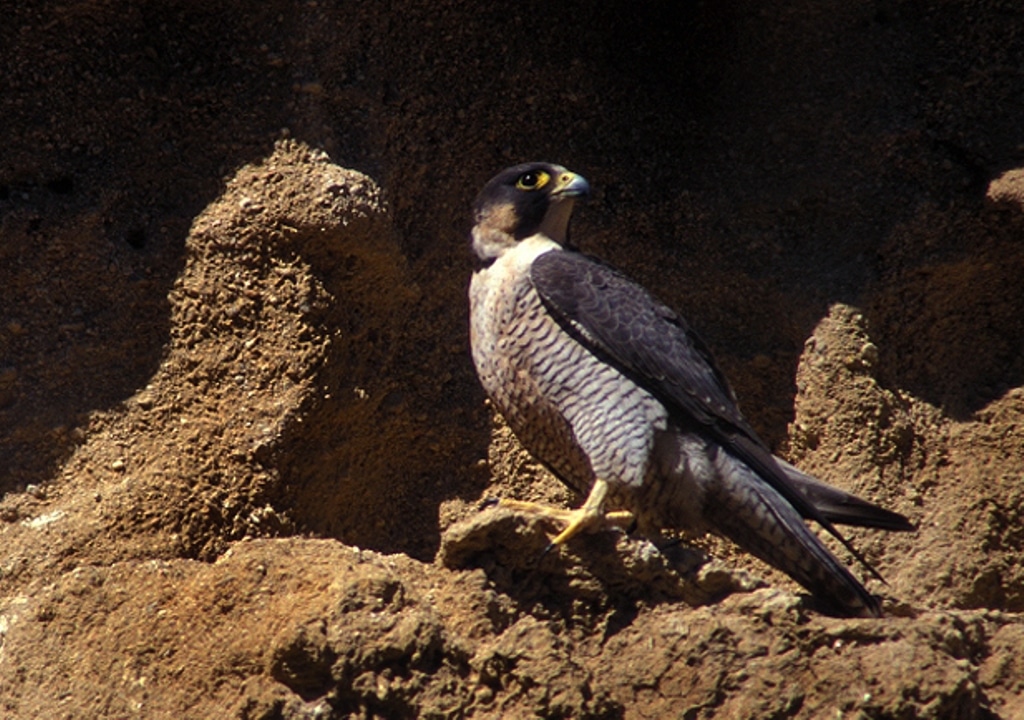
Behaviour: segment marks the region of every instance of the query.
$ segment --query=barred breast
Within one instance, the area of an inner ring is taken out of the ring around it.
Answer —
[[[549,314],[529,280],[529,263],[542,252],[561,250],[528,239],[484,269],[475,273],[471,283],[471,340],[474,362],[486,392],[528,451],[555,471],[566,483],[586,495],[597,476],[607,480],[611,487],[610,505],[629,507],[633,496],[653,471],[651,459],[656,433],[666,429],[667,411],[659,401],[610,365],[597,358],[571,336]]]

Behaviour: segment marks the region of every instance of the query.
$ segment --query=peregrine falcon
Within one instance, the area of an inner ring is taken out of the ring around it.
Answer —
[[[569,223],[575,200],[590,195],[587,180],[558,165],[536,162],[508,168],[489,181],[476,199],[472,245],[478,264],[469,288],[472,357],[484,390],[526,449],[587,500],[573,511],[507,500],[501,504],[553,517],[566,526],[551,542],[561,545],[579,532],[614,525],[632,525],[653,538],[664,528],[721,534],[757,557],[791,576],[832,611],[849,616],[880,617],[880,604],[804,523],[813,519],[836,538],[876,577],[881,577],[832,525],[842,523],[895,530],[913,530],[907,519],[821,482],[774,456],[740,412],[730,386],[706,346],[684,319],[611,266],[578,251],[569,241]]]

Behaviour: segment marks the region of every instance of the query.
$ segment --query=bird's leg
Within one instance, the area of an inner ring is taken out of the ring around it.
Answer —
[[[566,525],[565,529],[551,541],[549,548],[562,544],[580,532],[591,529],[597,525],[627,529],[634,523],[635,517],[628,511],[603,512],[603,504],[609,487],[605,481],[598,478],[583,505],[578,509],[570,510],[532,502],[509,499],[500,499],[497,505],[516,511],[545,517]]]
[[[607,481],[597,478],[584,504],[578,509],[569,513],[567,527],[551,541],[550,545],[555,546],[563,544],[580,532],[590,528],[604,519],[603,505],[608,489]]]
[[[507,508],[515,512],[544,517],[562,523],[567,523],[571,521],[572,510],[534,502],[505,498],[501,498],[493,501],[486,506],[496,505],[503,508]]]

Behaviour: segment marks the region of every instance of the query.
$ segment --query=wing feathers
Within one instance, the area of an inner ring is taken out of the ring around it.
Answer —
[[[826,484],[816,478],[801,471],[780,458],[775,457],[776,461],[786,474],[791,483],[824,515],[834,523],[882,529],[890,531],[912,531],[917,528],[904,516],[885,509],[844,491]]]
[[[685,320],[619,272],[597,260],[573,251],[550,251],[535,259],[529,275],[546,307],[567,331],[664,402],[680,421],[699,424],[782,495],[804,517],[817,522],[844,545],[874,576],[881,577],[836,529],[829,518],[829,510],[817,508],[814,495],[808,496],[779,463],[741,414],[732,391],[705,344],[688,325]]]

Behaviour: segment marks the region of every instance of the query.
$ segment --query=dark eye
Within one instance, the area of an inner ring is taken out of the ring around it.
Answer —
[[[530,171],[520,176],[516,183],[517,188],[523,190],[536,190],[545,186],[550,179],[550,175],[542,171]]]

